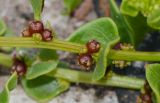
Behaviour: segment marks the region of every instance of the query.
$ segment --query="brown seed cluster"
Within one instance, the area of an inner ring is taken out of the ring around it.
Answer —
[[[120,43],[120,42],[116,44],[113,48],[113,49],[118,50],[132,51],[134,51],[134,47],[130,44],[124,43]],[[131,65],[131,62],[130,61],[118,60],[113,60],[112,63],[113,65],[114,63],[115,67],[122,69],[126,67]]]
[[[33,34],[37,33],[41,34],[43,42],[44,41],[51,41],[53,38],[52,31],[48,29],[45,29],[43,23],[40,21],[31,21],[28,26],[28,28],[24,29],[22,33],[22,36],[25,37],[32,37],[33,35]]]
[[[17,58],[14,58],[14,61],[12,65],[11,72],[11,73],[16,72],[18,76],[22,76],[25,75],[27,68],[27,67],[24,61]]]
[[[146,82],[142,91],[141,92],[140,96],[137,97],[137,102],[135,103],[153,103],[152,100],[152,94],[151,96],[152,92],[152,91],[148,83]]]
[[[99,42],[95,40],[93,40],[89,41],[86,45],[87,49],[88,49],[88,53],[91,54],[99,52],[100,48],[100,43]]]
[[[80,65],[84,66],[86,69],[87,70],[89,70],[89,68],[92,64],[93,63],[93,59],[91,55],[87,54],[81,54],[80,56],[79,54],[78,60]]]
[[[120,42],[116,44],[113,48],[113,49],[118,50],[134,50],[134,49],[133,45],[132,45],[128,43],[122,43]]]
[[[90,40],[92,41],[87,42],[86,46],[87,48],[87,53],[83,54],[80,54],[78,58],[78,60],[79,64],[86,68],[86,70],[89,70],[90,69],[89,66],[90,68],[93,63],[92,53],[93,54],[99,52],[100,48],[100,43],[99,42],[95,40]]]

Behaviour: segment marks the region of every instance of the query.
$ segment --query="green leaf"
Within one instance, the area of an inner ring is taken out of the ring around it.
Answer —
[[[50,72],[54,70],[54,68],[55,70],[57,66],[59,61],[57,60],[52,60],[48,61],[45,61],[34,64],[30,67],[28,68],[26,76],[27,79],[33,79],[45,74]]]
[[[140,12],[145,16],[147,16],[151,10],[153,5],[154,5],[154,2],[156,1],[152,0],[123,0],[121,4],[121,5],[120,9],[123,14],[126,14],[132,16],[137,16],[138,14],[138,12]]]
[[[0,36],[4,34],[5,32],[7,27],[6,26],[5,22],[1,19],[0,20]]]
[[[14,89],[17,85],[17,78],[18,78],[16,73],[17,72],[13,73],[7,82],[3,90],[0,94],[0,103],[9,103],[9,92]]]
[[[137,8],[131,5],[128,5],[130,1],[131,0],[123,0],[121,4],[120,9],[123,14],[129,15],[134,17],[137,16],[139,11],[138,12]]]
[[[102,78],[105,74],[106,69],[108,60],[107,61],[107,56],[110,49],[112,45],[113,45],[118,42],[120,38],[119,37],[117,28],[114,22],[109,18],[102,18],[95,20],[81,27],[70,36],[67,40],[73,42],[81,43],[82,44],[86,44],[88,41],[93,39],[99,41],[101,44],[101,49],[99,54],[98,59],[95,70],[94,71],[93,79],[96,80],[98,80]]]
[[[146,70],[146,77],[149,84],[155,94],[157,102],[158,103],[160,103],[160,78],[159,80],[160,76],[159,74],[160,72],[160,64],[149,64],[151,65],[147,65]]]
[[[38,56],[38,57],[40,60],[38,63],[32,64],[32,66],[28,68],[26,76],[27,79],[33,79],[40,76],[50,72],[56,68],[59,62],[58,57],[58,55],[56,51],[55,50],[45,49],[40,49]]]
[[[142,42],[142,41],[147,33],[151,31],[151,30],[147,25],[146,18],[140,14],[139,15],[138,13],[136,17],[132,17],[124,15],[122,15],[115,1],[114,0],[110,0],[110,4],[111,14],[112,19],[114,20],[117,25],[120,37],[121,37],[121,42],[130,43],[135,46],[135,48],[137,47],[140,42]]]
[[[86,24],[82,26],[67,38],[68,41],[79,43],[81,44],[85,44],[90,40],[94,39],[98,41],[103,45],[109,44],[109,42],[115,40],[115,38],[118,42],[119,38],[117,27],[115,23],[114,23],[112,19],[105,17],[103,18],[97,19]]]
[[[123,0],[120,8],[121,12],[124,14],[135,17],[136,16],[137,16],[139,11],[140,12],[144,15],[143,16],[147,17],[147,22],[149,26],[155,29],[160,29],[160,22],[159,24],[160,20],[160,0]]]
[[[69,63],[61,61],[59,62],[57,67],[60,68],[69,68],[70,67]]]
[[[29,96],[37,101],[37,102],[46,103],[53,98],[63,92],[67,90],[68,89],[70,84],[66,81],[58,79],[52,78],[54,77],[45,76],[41,76],[37,78],[32,80],[26,80],[24,77],[22,80],[22,84],[25,91]]]
[[[69,14],[73,12],[80,4],[82,1],[83,0],[63,0],[64,2],[64,4],[67,10],[66,9],[67,13],[68,14]]]
[[[95,69],[93,75],[93,80],[98,80],[102,78],[105,74],[107,67],[107,59],[106,58],[109,51],[109,49],[107,45],[106,47],[104,47],[100,50],[99,55],[97,59],[97,61]]]
[[[55,50],[45,49],[41,49],[38,56],[39,56],[40,60],[45,61],[54,59],[58,59],[58,55],[56,51]]]
[[[44,0],[30,0],[30,2],[32,6],[34,14],[34,19],[37,20],[41,20],[41,13],[43,9],[44,4]]]
[[[160,8],[153,10],[148,16],[147,21],[148,25],[149,25],[154,28],[156,29],[160,29]]]

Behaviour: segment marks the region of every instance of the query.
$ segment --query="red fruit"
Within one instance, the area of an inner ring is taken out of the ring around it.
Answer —
[[[18,75],[19,76],[23,76],[26,72],[26,64],[24,62],[17,59],[18,60],[15,60],[12,66],[11,71],[12,73],[16,71],[16,72]]]
[[[147,94],[151,94],[152,92],[152,90],[148,82],[145,82],[144,87],[145,93]]]
[[[93,53],[97,53],[100,49],[100,43],[99,42],[95,40],[93,40],[89,41],[86,45],[88,50],[89,51],[87,52],[92,54]]]
[[[85,67],[86,68],[90,67],[93,63],[93,59],[91,55],[87,54],[81,54],[78,58],[78,60],[79,64]]]
[[[33,21],[29,23],[29,30],[30,34],[37,33],[42,33],[44,29],[43,23],[40,21]]]
[[[42,33],[42,37],[43,41],[51,41],[53,37],[52,32],[51,30],[45,29]]]
[[[122,45],[120,42],[116,44],[113,48],[113,49],[118,50],[122,49],[121,48],[121,44]]]
[[[150,94],[141,94],[140,96],[142,103],[152,103],[152,99]]]
[[[22,32],[22,36],[25,37],[31,37],[32,36],[30,32],[29,33],[29,29],[24,29]]]

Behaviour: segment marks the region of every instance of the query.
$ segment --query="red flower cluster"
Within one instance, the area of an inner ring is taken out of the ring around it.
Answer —
[[[16,72],[18,76],[21,76],[25,75],[27,68],[27,67],[24,61],[22,60],[20,60],[16,58],[14,58],[14,61],[12,65],[11,72],[11,73]]]
[[[83,66],[88,69],[93,63],[93,61],[92,54],[95,53],[99,52],[100,48],[100,43],[99,42],[95,40],[93,40],[89,41],[86,45],[87,49],[87,53],[83,54],[80,54],[79,58],[78,56],[78,60],[79,64]]]
[[[33,34],[37,33],[41,34],[43,42],[44,41],[51,41],[53,37],[52,32],[52,31],[48,29],[44,29],[43,23],[40,21],[33,21],[29,23],[28,28],[23,31],[22,34],[23,37],[32,37],[33,35]]]

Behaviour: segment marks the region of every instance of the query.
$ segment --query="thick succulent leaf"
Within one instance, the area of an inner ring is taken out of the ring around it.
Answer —
[[[154,10],[148,15],[147,22],[151,27],[152,27],[156,29],[160,29],[160,8]]]
[[[40,20],[41,18],[41,13],[43,9],[44,4],[44,0],[37,0],[39,1],[35,0],[30,0],[30,2],[32,6],[34,14],[34,19],[36,20]]]
[[[132,36],[132,38],[134,42],[134,46],[136,47],[143,41],[147,34],[148,33],[153,31],[153,29],[148,26],[147,23],[146,18],[140,14],[135,17],[125,16],[126,19],[128,23],[131,27],[133,31]]]
[[[138,14],[138,12],[142,12],[144,16],[147,16],[148,14],[152,9],[151,7],[153,6],[155,1],[153,0],[123,0],[121,4],[121,5],[120,9],[122,13],[132,16],[137,16]]]
[[[83,0],[63,0],[64,2],[64,6],[65,4],[67,14],[69,14],[73,12],[80,4],[82,1]]]
[[[146,77],[149,84],[155,94],[157,102],[158,103],[160,103],[160,78],[159,80],[160,76],[159,74],[160,72],[160,64],[149,64],[151,65],[147,65],[146,70]]]
[[[38,56],[39,56],[40,60],[44,61],[53,60],[53,59],[56,60],[58,59],[58,55],[56,51],[55,50],[45,49],[41,49]]]
[[[55,70],[57,66],[59,61],[57,60],[52,60],[48,61],[45,61],[34,64],[30,67],[28,68],[26,76],[27,79],[33,79],[45,74],[50,72],[54,70],[54,68]]]
[[[107,64],[107,56],[111,46],[118,42],[120,38],[119,37],[117,28],[114,22],[109,18],[102,18],[95,20],[81,27],[71,35],[68,39],[68,41],[80,43],[82,44],[86,44],[88,41],[93,39],[99,41],[101,44],[101,49],[99,54],[97,64],[96,62],[96,67],[94,71],[93,79],[96,80],[97,80],[101,79],[104,75],[106,70]]]
[[[69,63],[61,61],[60,61],[57,66],[57,67],[62,68],[69,68],[70,67]]]
[[[1,19],[0,20],[0,36],[4,34],[5,32],[7,27],[6,26],[5,22]]]
[[[0,94],[0,103],[9,103],[9,92],[15,88],[17,84],[17,74],[15,73],[14,72],[8,80],[3,90]]]
[[[106,58],[109,51],[109,49],[106,45],[106,48],[105,46],[100,50],[99,55],[97,59],[97,62],[94,73],[93,74],[93,80],[98,80],[102,78],[105,74],[107,66],[107,59]]]
[[[22,84],[25,91],[28,95],[29,96],[34,99],[38,102],[42,103],[46,103],[50,100],[54,98],[54,97],[67,90],[68,89],[70,84],[66,81],[58,79],[56,79],[52,77],[45,76],[41,76],[37,78],[32,80],[26,80],[24,77],[22,80]]]
[[[122,13],[129,15],[134,17],[138,15],[138,11],[135,7],[128,5],[129,0],[123,0],[121,4],[121,9],[120,9]]]
[[[160,22],[159,24],[160,18],[160,0],[123,0],[120,8],[121,12],[124,14],[135,17],[136,16],[137,16],[139,11],[140,12],[144,15],[143,16],[147,17],[147,22],[149,26],[155,29],[160,29]]]
[[[97,19],[86,24],[81,27],[72,34],[66,39],[69,41],[74,42],[82,44],[86,44],[89,40],[94,40],[92,39],[99,41],[102,45],[106,45],[110,42],[114,40],[119,40],[118,30],[116,25],[112,20],[112,19],[106,17],[104,18]]]
[[[122,15],[115,1],[114,0],[110,0],[111,16],[113,20],[114,20],[117,25],[120,37],[121,37],[121,42],[130,43],[136,47],[137,47],[137,46],[141,41],[142,43],[142,41],[147,33],[148,32],[152,30],[147,26],[146,18],[140,14],[135,17],[125,16],[127,15]]]
[[[31,66],[31,67],[28,68],[26,76],[27,79],[33,79],[40,76],[50,72],[56,68],[59,62],[58,57],[58,55],[56,51],[55,50],[45,49],[41,49],[38,55],[39,60],[38,61],[37,63],[33,63]]]

